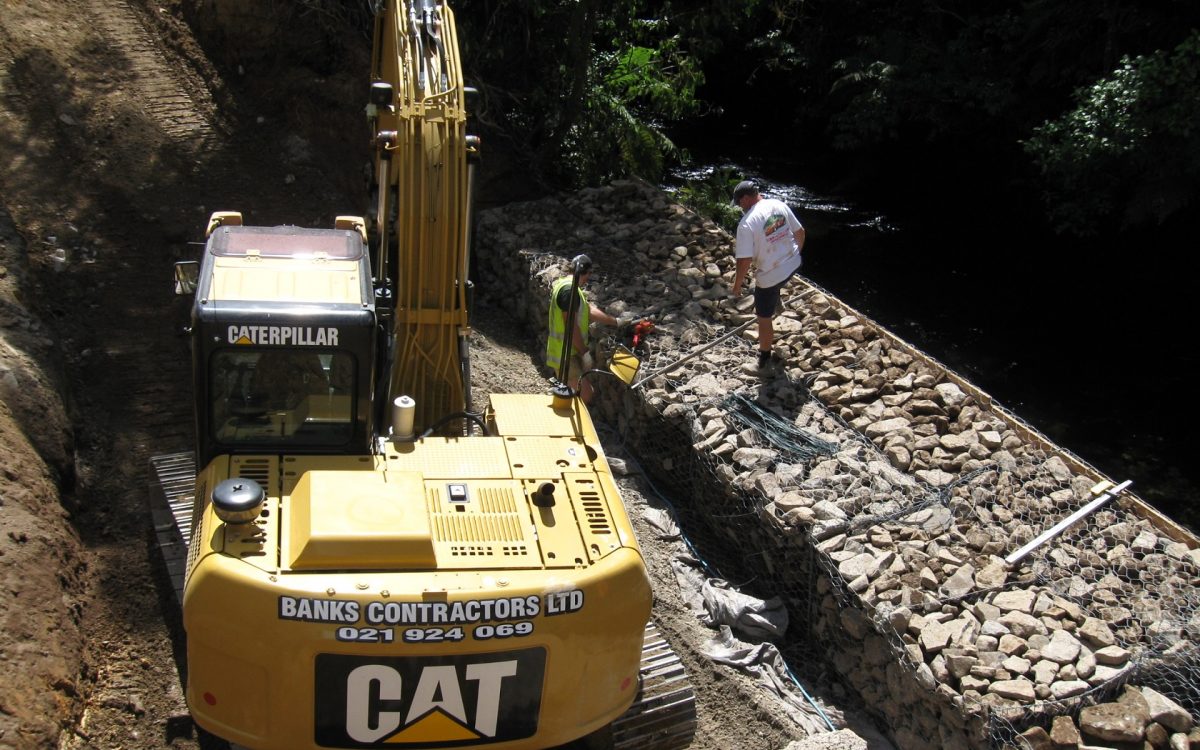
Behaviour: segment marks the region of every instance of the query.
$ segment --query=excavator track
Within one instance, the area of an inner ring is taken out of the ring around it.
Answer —
[[[150,456],[150,485],[149,489],[150,509],[155,537],[155,542],[176,596],[177,603],[181,606],[186,572],[187,551],[192,531],[192,514],[196,469],[194,455],[191,451]]]
[[[678,750],[689,746],[697,724],[694,694],[681,660],[658,631],[652,621],[645,627],[641,662],[639,692],[630,708],[610,726],[612,750]],[[150,503],[156,543],[177,598],[181,606],[186,569],[188,545],[191,537],[194,482],[196,471],[194,456],[190,451],[151,456],[150,461]]]
[[[92,0],[84,6],[90,7],[93,25],[102,36],[128,57],[130,62],[125,83],[136,93],[136,98],[148,120],[158,127],[174,146],[196,154],[212,150],[217,139],[213,121],[216,116],[216,108],[203,81],[188,64],[164,45],[158,35],[146,27],[139,14],[128,1],[106,2]],[[172,64],[173,60],[184,64]]]
[[[673,750],[689,747],[697,724],[694,694],[685,670],[678,656],[657,630],[651,621],[646,626],[640,670],[641,686],[633,704],[612,726],[613,750],[634,750],[648,748],[655,750]]]

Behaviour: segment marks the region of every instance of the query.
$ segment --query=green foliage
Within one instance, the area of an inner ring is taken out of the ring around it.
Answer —
[[[882,4],[868,0],[755,0],[707,5],[669,0],[453,0],[470,78],[484,93],[481,116],[490,137],[504,137],[528,161],[530,174],[568,185],[584,185],[632,174],[654,181],[679,153],[666,135],[718,112],[732,116],[719,126],[737,129],[742,153],[785,141],[797,153],[847,166],[846,183],[886,191],[898,185],[936,190],[950,184],[964,201],[981,189],[1027,189],[1032,171],[1021,150],[1036,159],[1062,227],[1079,232],[1098,211],[1121,211],[1121,223],[1176,214],[1194,192],[1194,137],[1167,126],[1194,120],[1195,100],[1183,81],[1169,83],[1144,62],[1187,68],[1191,62],[1155,52],[1174,49],[1200,21],[1200,3],[1190,0],[905,0]],[[1127,106],[1132,118],[1112,144],[1148,128],[1127,151],[1104,151],[1085,144],[1086,122],[1053,119],[1066,109],[1072,92],[1115,70],[1124,55],[1134,67],[1112,77],[1111,86],[1140,92],[1135,99],[1096,91],[1091,116],[1115,124],[1117,108]],[[1164,179],[1152,179],[1155,164],[1162,162]],[[1143,98],[1157,87],[1161,98]]]
[[[834,70],[842,74],[832,84],[830,93],[848,92],[849,98],[844,108],[831,117],[834,148],[849,150],[895,139],[897,135],[898,111],[889,92],[897,67],[881,61],[868,62],[853,58],[835,61]]]
[[[729,167],[722,167],[708,172],[701,179],[690,179],[677,189],[675,196],[677,201],[702,216],[708,218],[732,233],[736,230],[736,226],[742,215],[741,210],[731,204],[731,197],[736,186],[743,176]]]
[[[641,11],[656,4],[645,0],[619,0],[605,5],[595,0],[542,0],[535,2],[464,0],[456,10],[468,55],[464,65],[485,96],[485,118],[528,157],[534,171],[557,182],[575,186],[593,184],[632,174],[654,181],[660,179],[668,159],[679,157],[677,150],[665,133],[665,125],[696,112],[699,105],[696,92],[703,79],[699,66],[669,22],[656,15],[654,20],[641,19]]]
[[[1061,117],[1043,123],[1024,144],[1042,173],[1049,212],[1060,229],[1084,235],[1165,220],[1195,202],[1200,192],[1200,79],[1200,32],[1194,32],[1173,51],[1123,59],[1111,75],[1075,92],[1076,107]]]
[[[694,112],[698,105],[694,91],[700,79],[698,72],[689,60],[671,55],[673,46],[669,40],[657,49],[633,46],[596,57],[589,72],[589,86],[584,95],[584,116],[572,124],[564,140],[564,171],[574,184],[595,184],[630,174],[652,181],[661,180],[668,158],[679,158],[678,150],[659,124],[664,120],[676,120]]]
[[[664,41],[658,50],[639,46],[628,47],[607,58],[608,65],[600,64],[603,78],[600,88],[624,103],[640,103],[661,116],[676,119],[693,113],[697,105],[695,91],[701,77],[693,61],[679,54],[677,38]]]
[[[910,145],[934,146],[991,131],[1004,132],[1020,115],[1020,78],[1014,56],[1019,25],[1010,11],[964,16],[945,7],[921,4],[884,15],[879,27],[858,33],[850,44],[842,43],[850,54],[834,59],[830,65],[828,132],[832,145],[839,150],[853,151]]]
[[[760,61],[764,71],[772,72],[789,73],[800,70],[807,64],[808,59],[802,50],[786,37],[780,28],[772,28],[761,35],[753,38],[747,43],[747,49]]]

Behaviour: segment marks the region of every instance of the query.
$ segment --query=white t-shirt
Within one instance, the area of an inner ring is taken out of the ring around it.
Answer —
[[[758,287],[763,288],[778,285],[801,265],[801,252],[795,240],[794,233],[803,227],[787,204],[775,199],[761,198],[742,218],[737,227],[735,258],[752,258],[755,269],[755,282]]]

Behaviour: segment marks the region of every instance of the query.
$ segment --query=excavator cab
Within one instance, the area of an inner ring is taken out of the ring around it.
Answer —
[[[342,228],[244,227],[237,212],[214,213],[204,254],[192,279],[191,267],[177,270],[177,292],[194,294],[191,322],[200,465],[217,455],[269,451],[309,453],[361,454],[369,452],[374,416],[371,406],[375,384],[375,359],[379,336],[362,220],[341,219]]]

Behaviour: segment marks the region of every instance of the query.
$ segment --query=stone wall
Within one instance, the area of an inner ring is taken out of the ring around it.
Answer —
[[[993,402],[987,395],[805,279],[793,282],[776,323],[776,348],[786,365],[763,374],[752,368],[754,325],[735,337],[722,335],[753,320],[748,297],[730,302],[733,261],[729,234],[678,206],[652,185],[621,183],[483,212],[476,231],[477,281],[482,293],[532,330],[544,330],[547,291],[572,256],[584,251],[594,260],[592,299],[625,322],[652,316],[658,328],[644,354],[642,374],[651,374],[686,355],[703,352],[635,390],[605,379],[593,410],[636,446],[640,462],[679,492],[690,533],[719,561],[754,566],[753,578],[777,587],[802,627],[790,634],[821,654],[862,697],[901,748],[996,747],[1048,737],[1055,715],[1074,723],[1082,708],[1115,696],[1118,687],[1153,673],[1159,696],[1189,717],[1172,725],[1145,723],[1141,732],[1180,746],[1192,729],[1187,706],[1197,712],[1200,554],[1194,537],[1126,493],[1012,566],[1003,558],[1092,499],[1103,476]],[[1082,722],[1085,742],[1101,742],[1092,725]],[[778,419],[764,422],[756,407]]]

